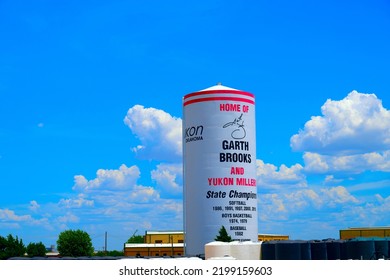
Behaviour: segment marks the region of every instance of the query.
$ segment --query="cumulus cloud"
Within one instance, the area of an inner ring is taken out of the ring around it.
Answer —
[[[59,207],[72,208],[103,207],[115,208],[115,210],[109,210],[105,211],[105,214],[119,213],[123,210],[127,210],[131,208],[131,205],[136,205],[154,202],[160,199],[160,195],[158,191],[152,187],[139,185],[136,183],[140,176],[140,172],[138,166],[127,167],[124,163],[117,169],[99,169],[96,173],[96,178],[89,180],[82,175],[78,175],[74,176],[74,185],[72,189],[80,192],[76,198],[61,199],[58,204]]]
[[[132,191],[130,194],[130,198],[132,202],[143,203],[155,202],[156,201],[159,199],[159,194],[156,190],[151,187],[136,186]]]
[[[270,194],[264,194],[259,196],[258,203],[258,213],[260,217],[264,220],[270,218],[268,217],[278,216],[280,220],[281,217],[282,219],[282,215],[286,215],[288,211],[283,198],[281,195],[274,193]]]
[[[17,215],[13,210],[5,209],[0,209],[0,220],[3,221],[13,221],[17,222],[26,221],[30,222],[33,221],[33,217],[32,219],[31,215]]]
[[[119,168],[114,170],[100,169],[96,172],[96,178],[91,180],[87,180],[83,175],[78,175],[74,176],[74,183],[73,189],[76,190],[88,192],[89,191],[105,189],[129,189],[134,186],[140,175],[139,167],[135,166],[128,167],[123,163]]]
[[[339,101],[327,100],[321,108],[322,116],[314,116],[305,124],[304,129],[290,138],[290,145],[294,151],[304,151],[303,159],[305,163],[304,171],[311,173],[323,173],[323,174],[335,172],[360,173],[368,170],[390,172],[390,111],[384,108],[380,99],[374,94],[365,94],[352,91],[348,96]]]
[[[291,137],[290,144],[293,150],[298,151],[304,151],[323,154],[337,155],[365,154],[375,152],[390,150],[390,111],[384,108],[380,99],[374,94],[365,94],[352,91],[347,97],[339,101],[335,101],[328,99],[321,108],[322,116],[314,116],[304,125],[304,129],[297,134]]]
[[[365,197],[364,200],[360,200],[360,203],[356,204],[352,206],[348,205],[343,210],[338,213],[334,213],[333,216],[338,222],[346,223],[350,225],[359,226],[377,226],[388,225],[390,222],[390,217],[388,214],[390,210],[390,196],[386,197],[377,194],[372,197]]]
[[[259,200],[259,213],[263,214],[264,217],[269,216],[274,216],[279,218],[277,219],[285,219],[289,216],[293,216],[298,213],[304,213],[308,211],[321,211],[322,209],[326,209],[339,207],[343,207],[347,205],[358,205],[359,200],[355,197],[343,186],[336,186],[338,187],[324,188],[318,190],[310,189],[301,189],[289,192],[283,192],[260,195]]]
[[[47,218],[36,219],[34,218],[30,215],[19,215],[15,213],[15,211],[8,209],[0,209],[0,220],[1,224],[7,224],[12,227],[15,228],[20,228],[22,224],[23,225],[42,226],[46,227],[44,228],[49,228],[50,226]]]
[[[336,172],[359,173],[369,170],[372,171],[379,171],[390,172],[390,150],[382,153],[378,153],[376,152],[363,154],[340,156],[320,155],[322,154],[308,152],[304,153],[303,157],[305,164],[305,172],[320,173]]]
[[[278,187],[284,185],[288,185],[298,187],[304,187],[307,185],[305,176],[303,173],[303,168],[300,164],[296,164],[290,167],[285,166],[287,165],[282,164],[279,168],[273,164],[265,163],[261,160],[257,160],[256,163],[257,185],[262,188],[265,187],[273,188]]]
[[[323,201],[322,203],[332,207],[338,204],[355,203],[359,203],[359,200],[350,194],[346,188],[342,186],[338,186],[328,189],[321,189],[321,197]]]
[[[151,177],[156,183],[158,188],[159,188],[165,193],[169,195],[175,195],[182,194],[183,187],[182,170],[182,164],[158,164],[156,170],[151,171]]]
[[[160,228],[161,224],[161,214],[167,221],[178,220],[176,202],[172,197],[176,196],[175,192],[180,192],[182,181],[182,164],[159,164],[151,173],[151,177],[156,183],[157,187],[140,185],[136,183],[140,176],[140,172],[137,166],[128,167],[123,164],[117,169],[112,170],[104,169],[99,169],[96,173],[96,178],[88,179],[81,175],[74,176],[74,183],[73,190],[77,191],[78,195],[74,197],[62,199],[53,207],[57,209],[55,222],[56,226],[62,229],[67,227],[68,223],[74,223],[78,222],[87,223],[93,217],[94,223],[102,219],[108,219],[117,223],[123,223],[127,220],[131,220],[133,224],[141,225],[149,222],[156,227]],[[62,214],[64,209],[72,210],[66,215]],[[160,207],[166,208],[163,212]],[[164,193],[163,198],[160,193]]]
[[[125,118],[124,119],[125,124],[130,128],[132,132],[142,143],[132,149],[142,158],[156,160],[176,161],[179,160],[182,154],[182,122],[180,118],[176,118],[165,112],[154,108],[145,108],[140,105],[136,105],[129,109]]]

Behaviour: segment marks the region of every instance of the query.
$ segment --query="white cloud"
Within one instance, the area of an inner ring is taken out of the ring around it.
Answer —
[[[331,207],[336,205],[338,204],[355,203],[359,203],[359,200],[350,194],[346,188],[342,186],[338,186],[328,189],[321,189],[321,197],[324,203]]]
[[[341,179],[343,178],[337,178],[333,175],[327,175],[324,180],[324,183],[329,185],[334,184],[332,185],[337,184],[343,181],[344,179],[345,178]]]
[[[368,170],[390,172],[390,111],[384,108],[380,99],[373,94],[365,94],[352,91],[347,97],[339,101],[327,100],[321,108],[322,116],[314,116],[305,124],[304,129],[297,134],[292,136],[289,143],[294,151],[304,151],[303,159],[305,163],[304,172],[325,174],[327,173],[338,172],[353,173],[357,174]]]
[[[390,222],[390,217],[388,214],[390,210],[390,196],[386,197],[377,194],[372,197],[367,197],[358,204],[357,204],[352,207],[348,206],[338,213],[333,214],[334,219],[345,224],[356,227],[361,226],[378,226],[388,225]]]
[[[293,150],[298,151],[305,151],[314,153],[334,155],[368,154],[374,152],[385,151],[390,149],[390,111],[384,108],[381,101],[373,94],[365,94],[352,91],[347,97],[340,101],[327,100],[321,108],[323,116],[314,116],[305,124],[304,129],[297,134],[291,137],[290,144]]]
[[[284,194],[284,195],[286,202],[285,202],[290,213],[291,212],[296,212],[301,211],[306,208],[310,206],[318,209],[322,203],[322,201],[320,195],[313,190],[311,189],[306,189],[304,190],[300,190],[293,192]]]
[[[388,214],[390,210],[390,196],[383,196],[379,194],[359,197],[349,192],[347,188],[343,186],[335,186],[337,187],[314,189],[301,189],[293,191],[278,190],[278,193],[259,195],[258,211],[259,215],[259,229],[268,228],[268,232],[283,232],[288,234],[293,232],[301,236],[300,238],[327,238],[330,234],[333,238],[337,238],[337,234],[339,229],[347,227],[372,226],[381,226],[390,224],[390,217]],[[320,225],[329,228],[322,232],[315,229]],[[297,228],[301,229],[298,234]],[[307,234],[303,233],[308,230]]]
[[[327,188],[323,188],[319,190],[309,189],[301,189],[289,192],[282,190],[277,193],[259,195],[259,214],[265,218],[268,216],[272,217],[277,217],[277,219],[285,219],[300,213],[314,213],[314,211],[320,211],[331,208],[344,207],[347,205],[358,205],[359,201],[357,198],[350,194],[346,188],[342,186],[336,186],[338,187]]]
[[[331,220],[344,223],[345,221],[390,222],[387,217],[390,210],[390,197],[383,197],[378,194],[368,203],[366,198],[356,197],[350,192],[354,190],[378,188],[378,183],[371,185],[340,186],[325,188],[309,186],[308,182],[310,173],[324,173],[326,184],[340,184],[339,178],[346,178],[345,173],[355,173],[367,170],[390,172],[390,151],[387,145],[389,127],[387,117],[388,111],[382,108],[380,101],[373,95],[365,95],[353,92],[341,101],[327,101],[322,108],[323,116],[314,118],[305,124],[305,129],[291,138],[291,144],[295,150],[302,150],[305,165],[295,164],[288,167],[284,164],[278,166],[258,160],[256,162],[256,171],[259,196],[258,212],[261,221],[267,221],[271,224],[278,220],[284,223],[300,223],[303,230],[309,224],[316,225],[320,219],[328,220],[322,224],[329,225]],[[83,175],[75,175],[73,190],[78,192],[70,198],[60,199],[58,203],[39,205],[35,200],[31,201],[29,207],[31,211],[45,212],[48,216],[43,219],[35,219],[29,215],[18,215],[12,210],[0,209],[0,222],[11,226],[42,225],[65,229],[71,223],[88,224],[90,221],[103,227],[108,219],[110,224],[118,226],[128,224],[130,229],[140,228],[169,229],[182,227],[183,207],[181,198],[183,181],[182,174],[182,164],[159,163],[149,174],[156,186],[144,186],[137,184],[141,174],[137,166],[128,167],[123,164],[117,169],[99,169],[96,173],[96,177],[89,180]],[[181,121],[162,111],[137,105],[130,109],[124,121],[139,139],[141,144],[133,149],[145,159],[180,161],[181,157]],[[354,138],[369,139],[374,132],[380,134],[370,140],[374,145],[360,143]],[[388,186],[388,181],[382,181],[381,188]],[[376,123],[380,117],[385,119],[380,124]],[[381,148],[374,151],[375,146]],[[273,229],[278,232],[278,228]]]
[[[128,189],[132,188],[135,184],[140,175],[139,167],[135,166],[127,167],[126,165],[122,164],[118,170],[114,170],[100,169],[96,172],[96,178],[91,180],[87,180],[83,175],[78,175],[74,176],[75,183],[73,187],[74,190],[85,191],[91,191],[99,189]]]
[[[127,167],[126,165],[122,164],[119,168],[114,170],[100,169],[96,172],[96,178],[88,180],[82,175],[74,176],[74,183],[73,190],[82,192],[75,198],[65,199],[61,199],[58,204],[61,207],[71,208],[100,207],[116,208],[105,211],[105,213],[116,213],[120,212],[124,209],[128,210],[133,205],[155,202],[160,199],[160,195],[158,191],[152,187],[137,185],[136,183],[140,176],[139,168],[136,166]]]
[[[337,156],[323,155],[316,153],[306,152],[303,156],[305,166],[304,168],[305,172],[318,173],[340,172],[355,173],[360,173],[368,170],[373,171],[379,171],[390,172],[390,150],[382,153],[373,152],[371,153],[353,155]]]
[[[63,199],[60,200],[58,204],[60,207],[71,208],[76,208],[89,207],[94,206],[94,201],[92,200],[85,199],[83,194],[79,194],[77,198]]]
[[[284,199],[281,195],[274,193],[270,194],[259,195],[258,204],[258,215],[262,217],[264,218],[262,219],[268,219],[268,217],[279,216],[277,217],[281,218],[281,215],[287,214],[288,211],[284,201]]]
[[[382,196],[378,194],[375,196],[378,202],[379,206],[380,207],[377,207],[374,213],[378,215],[388,215],[386,214],[390,213],[390,196],[389,196],[386,198],[382,197]]]
[[[34,212],[38,210],[40,207],[40,205],[36,202],[38,201],[32,200],[34,201],[30,201],[30,204],[29,209]]]
[[[0,209],[0,220],[2,221],[6,221],[25,222],[31,222],[33,221],[33,217],[32,219],[31,215],[20,215],[22,216],[15,214],[16,213],[12,210],[6,209]]]
[[[137,203],[143,203],[156,202],[159,198],[159,194],[156,190],[151,187],[136,186],[132,191],[130,194],[130,198],[132,202]]]
[[[157,182],[157,188],[160,188],[169,195],[176,195],[181,194],[183,189],[182,168],[182,164],[158,164],[156,170],[151,171],[151,178]]]
[[[307,185],[305,176],[302,172],[303,168],[300,164],[296,164],[290,167],[290,168],[283,164],[279,168],[272,164],[265,163],[261,160],[257,160],[256,163],[257,185],[260,187],[266,187],[273,188],[278,187],[282,185],[288,185],[298,187],[304,187]]]
[[[15,213],[15,211],[7,209],[0,209],[0,222],[3,223],[9,223],[15,227],[15,228],[19,228],[20,224],[27,225],[39,226],[43,226],[47,228],[50,227],[49,223],[47,218],[35,219],[30,215],[19,215]]]
[[[65,215],[57,217],[57,222],[62,223],[60,224],[74,223],[78,223],[80,220],[81,219],[72,213],[68,212]]]
[[[141,141],[141,145],[139,145],[133,149],[141,158],[158,160],[179,161],[182,154],[182,122],[180,118],[176,118],[165,112],[154,108],[145,108],[140,105],[136,105],[129,109],[124,120],[125,123],[137,137]]]
[[[136,182],[140,174],[138,168],[134,166],[129,168],[123,165],[117,170],[105,170],[101,169],[96,172],[96,178],[89,180],[80,174],[74,177],[75,183],[73,189],[77,191],[81,191],[76,198],[61,199],[57,205],[53,219],[56,226],[61,229],[66,229],[69,223],[88,223],[92,218],[95,222],[107,218],[115,223],[122,223],[128,220],[138,228],[143,225],[149,228],[169,229],[173,227],[178,229],[182,228],[182,199],[171,199],[181,194],[182,186],[182,164],[172,164],[160,163],[151,173],[151,177],[156,183],[156,187],[137,185]],[[58,213],[65,208],[73,210],[65,215]],[[159,194],[164,193],[163,197]]]

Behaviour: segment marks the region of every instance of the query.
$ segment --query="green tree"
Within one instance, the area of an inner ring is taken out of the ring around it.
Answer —
[[[6,253],[7,243],[7,239],[2,236],[0,236],[0,260],[4,260],[8,258]]]
[[[216,236],[215,241],[230,242],[232,241],[232,239],[230,235],[229,236],[224,226],[222,226],[219,231],[219,235]]]
[[[140,244],[138,243],[142,243],[146,242],[144,240],[144,236],[140,235],[136,235],[137,229],[133,234],[128,240],[127,243],[132,243],[132,244],[136,243]]]
[[[42,242],[34,243],[30,242],[27,247],[26,250],[29,257],[45,257],[46,255],[46,249],[43,243]]]
[[[113,250],[111,251],[106,251],[108,252],[101,251],[94,253],[94,256],[98,256],[101,257],[106,256],[115,257],[120,256],[124,256],[124,252],[123,251]]]
[[[109,256],[115,256],[113,257],[118,256],[124,256],[124,252],[122,251],[115,250],[111,251],[108,251],[107,254]]]
[[[84,231],[80,230],[67,230],[62,232],[61,232],[58,238],[57,243],[57,247],[58,251],[61,256],[72,257],[88,256],[92,256],[94,250],[91,239],[88,233]]]
[[[5,238],[1,236],[0,237],[0,259],[8,259],[14,257],[20,257],[25,255],[26,249],[25,245],[23,243],[22,239],[19,240],[18,236],[14,237],[10,234]]]

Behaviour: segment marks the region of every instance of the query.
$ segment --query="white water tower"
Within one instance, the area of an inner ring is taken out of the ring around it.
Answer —
[[[255,114],[255,97],[251,93],[223,86],[218,85],[203,90],[185,95],[183,99],[183,151],[184,183],[184,217],[185,253],[188,257],[204,253],[205,244],[213,241],[218,234],[223,225],[233,240],[242,241],[258,241],[257,200],[256,169],[256,137]]]

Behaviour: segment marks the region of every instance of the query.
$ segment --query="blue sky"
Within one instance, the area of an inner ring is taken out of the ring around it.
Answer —
[[[220,83],[224,85],[253,93],[256,97],[257,177],[259,200],[259,232],[285,234],[295,239],[338,238],[339,229],[362,226],[390,226],[390,5],[387,0],[353,1],[213,1],[44,1],[0,0],[0,235],[17,234],[25,243],[42,241],[47,247],[55,243],[60,232],[66,229],[82,229],[90,233],[96,250],[104,247],[104,233],[108,231],[108,249],[122,249],[125,241],[136,231],[183,229],[181,136],[182,96]]]

